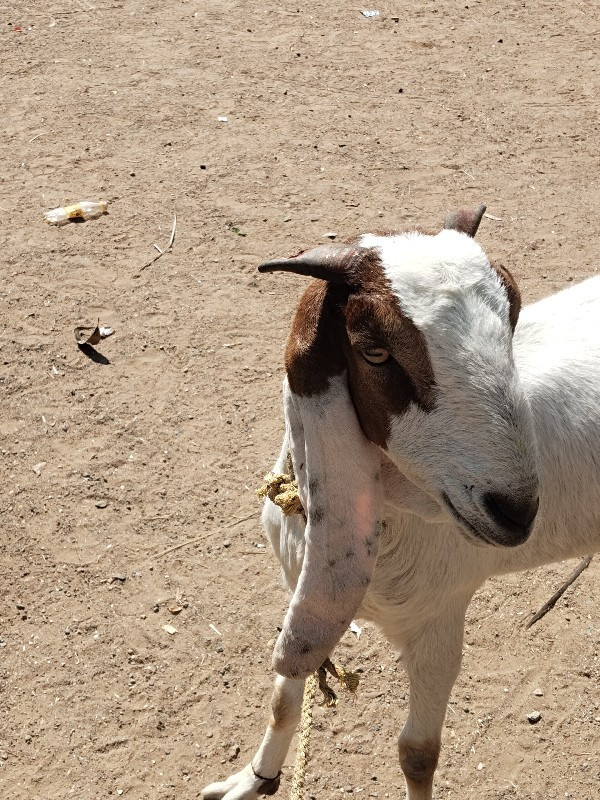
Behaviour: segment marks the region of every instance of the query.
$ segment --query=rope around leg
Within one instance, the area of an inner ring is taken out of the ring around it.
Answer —
[[[290,793],[290,800],[301,800],[301,794],[304,787],[308,757],[313,711],[313,707],[317,684],[316,676],[312,675],[306,680],[301,713],[300,728],[300,732]]]

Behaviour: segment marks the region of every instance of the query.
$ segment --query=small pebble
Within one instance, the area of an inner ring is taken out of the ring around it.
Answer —
[[[225,541],[224,539],[223,546],[225,548],[229,548],[231,545],[231,541],[227,539]]]
[[[533,691],[533,695],[536,696],[540,697],[544,695],[543,691],[539,688],[538,688]]]
[[[329,238],[327,239],[333,240],[337,237],[337,233],[333,232],[328,232],[324,234],[324,238]]]
[[[106,508],[108,506],[108,502],[105,500],[100,500],[96,502],[95,506],[100,509]]]
[[[527,718],[530,724],[534,724],[538,723],[541,719],[542,716],[540,712],[536,711],[534,711],[527,714]]]

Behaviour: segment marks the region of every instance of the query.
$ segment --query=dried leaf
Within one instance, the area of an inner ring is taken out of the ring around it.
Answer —
[[[86,344],[95,345],[99,343],[103,340],[114,334],[114,330],[112,328],[105,326],[100,326],[100,323],[98,319],[97,325],[93,330],[91,326],[83,326],[75,328],[75,337],[78,345]]]

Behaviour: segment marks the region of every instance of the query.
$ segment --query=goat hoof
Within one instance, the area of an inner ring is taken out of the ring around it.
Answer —
[[[261,796],[275,794],[279,786],[279,776],[270,780],[265,780],[255,775],[249,763],[243,770],[231,776],[225,781],[212,783],[203,789],[201,795],[202,800],[254,800]]]

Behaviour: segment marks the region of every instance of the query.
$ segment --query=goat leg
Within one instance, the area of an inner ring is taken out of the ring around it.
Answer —
[[[277,791],[282,767],[300,718],[305,681],[277,676],[271,702],[272,713],[262,742],[257,752],[249,764],[242,770],[224,781],[211,784],[202,790],[202,800],[253,800],[262,795],[271,795]]]
[[[398,745],[400,762],[407,784],[407,800],[431,800],[433,793],[433,779],[439,756],[442,731],[448,702],[452,688],[460,671],[465,613],[468,600],[465,604],[443,613],[436,619],[423,621],[417,634],[401,644],[403,662],[409,678],[410,688],[409,715],[400,735]]]

